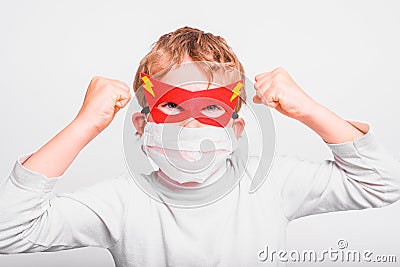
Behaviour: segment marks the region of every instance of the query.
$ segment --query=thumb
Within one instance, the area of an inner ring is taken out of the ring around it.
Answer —
[[[116,106],[120,108],[122,108],[126,106],[129,102],[131,98],[131,94],[128,92],[122,91],[124,92],[121,92],[119,96],[116,100]]]
[[[259,96],[255,95],[254,97],[253,95],[253,102],[257,104],[261,104],[262,102],[261,98]]]
[[[273,89],[275,90],[268,90],[265,94],[264,99],[265,97],[265,104],[273,108],[275,108],[279,105],[280,101],[280,95],[279,90]]]
[[[276,108],[279,104],[279,102],[277,101],[273,101],[271,102],[267,102],[267,105],[272,108]]]

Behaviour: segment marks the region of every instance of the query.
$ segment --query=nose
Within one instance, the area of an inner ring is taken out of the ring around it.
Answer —
[[[188,128],[198,128],[205,127],[206,125],[193,118],[187,118],[189,119],[185,120],[182,126]]]

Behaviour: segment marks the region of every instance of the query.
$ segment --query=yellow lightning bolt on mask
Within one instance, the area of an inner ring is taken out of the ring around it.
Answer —
[[[144,83],[143,85],[144,89],[148,91],[154,98],[155,96],[155,95],[152,88],[153,86],[152,82],[151,82],[147,76],[145,76],[141,78]]]
[[[230,99],[230,103],[231,102],[237,97],[238,97],[239,94],[240,96],[241,90],[241,89],[243,86],[244,85],[240,82],[238,82],[238,83],[234,88],[232,91],[233,93]]]

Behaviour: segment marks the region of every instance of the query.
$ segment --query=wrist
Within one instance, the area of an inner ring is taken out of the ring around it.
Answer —
[[[82,116],[78,116],[70,123],[69,127],[71,127],[75,130],[73,131],[77,133],[80,135],[89,142],[98,135],[101,131],[93,124],[91,120]]]
[[[298,120],[303,123],[307,125],[317,120],[325,113],[329,110],[328,109],[320,104],[312,100],[306,105],[304,111],[302,115]]]

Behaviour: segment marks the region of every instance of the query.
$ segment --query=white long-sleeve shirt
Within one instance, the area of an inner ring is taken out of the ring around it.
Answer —
[[[277,251],[284,248],[286,226],[291,220],[308,215],[335,211],[379,207],[395,202],[400,196],[400,166],[398,161],[385,151],[370,129],[365,135],[355,141],[341,144],[327,144],[334,155],[334,159],[317,162],[304,161],[299,157],[276,155],[267,179],[255,193],[249,194],[250,178],[245,176],[235,188],[223,198],[211,204],[196,208],[172,207],[155,200],[141,190],[128,171],[116,179],[110,179],[72,193],[53,195],[53,189],[59,178],[50,178],[25,168],[22,164],[29,155],[18,158],[9,177],[0,184],[0,254],[61,250],[87,246],[105,247],[111,252],[117,267],[140,266],[274,266],[282,264],[279,260],[262,262],[259,258],[259,251],[266,246]],[[232,166],[236,168],[243,165],[239,157],[232,157]],[[192,197],[188,192],[178,192],[181,198]],[[164,198],[177,197],[164,192]],[[149,186],[154,185],[158,180],[149,180]],[[208,192],[196,192],[198,197]]]

